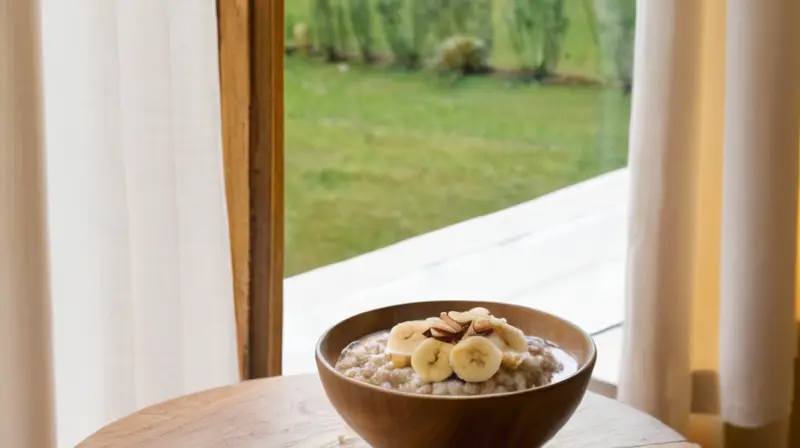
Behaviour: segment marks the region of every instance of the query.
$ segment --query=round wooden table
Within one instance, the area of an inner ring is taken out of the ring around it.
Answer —
[[[104,427],[79,445],[84,448],[101,447],[227,447],[367,447],[366,443],[347,427],[329,403],[317,376],[308,374],[249,381],[232,386],[215,389],[183,397],[147,408]],[[686,442],[685,438],[655,419],[612,400],[592,393],[588,393],[573,417],[546,447],[551,448],[614,448],[637,447],[686,448],[696,446]]]

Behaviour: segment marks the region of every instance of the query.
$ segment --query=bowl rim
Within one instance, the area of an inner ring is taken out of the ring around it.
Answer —
[[[436,400],[476,400],[488,398],[509,397],[554,388],[575,380],[581,373],[593,367],[596,362],[597,350],[595,342],[592,336],[584,330],[572,322],[550,313],[534,308],[523,305],[496,301],[480,300],[467,300],[457,299],[455,300],[429,300],[409,302],[370,309],[347,317],[326,329],[319,338],[315,347],[315,356],[318,366],[322,365],[331,373],[339,378],[357,386],[406,397]],[[321,345],[330,332],[345,321],[370,312],[416,304],[446,303],[447,302],[470,302],[478,304],[498,304],[515,306],[528,309],[563,322],[576,330],[589,341],[590,353],[588,360],[571,374],[559,380],[546,385],[517,391],[494,393],[479,395],[462,395],[458,396],[444,395],[421,394],[384,388],[347,377],[335,369],[321,354]]]

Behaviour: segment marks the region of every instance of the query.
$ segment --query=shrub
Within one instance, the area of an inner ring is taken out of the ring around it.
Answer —
[[[372,0],[349,0],[348,8],[350,13],[351,28],[362,58],[365,62],[370,63],[375,60],[374,49],[374,42],[371,5]]]
[[[445,40],[439,47],[434,60],[434,67],[437,71],[454,73],[459,74],[467,74],[485,71],[488,67],[489,52],[486,44],[480,39],[474,37],[464,36],[454,36]]]
[[[487,48],[491,48],[493,39],[492,0],[457,0],[457,4],[453,10],[455,21],[455,25],[454,34],[468,35],[475,36],[484,42]]]
[[[562,55],[562,49],[569,23],[564,11],[564,0],[507,0],[505,15],[511,46],[517,57],[522,68],[527,71],[533,70],[536,78],[543,78],[552,75],[555,71]]]
[[[331,62],[336,62],[345,60],[347,39],[347,24],[344,0],[311,0],[311,30],[316,46],[322,53],[326,59]]]
[[[537,71],[539,72],[540,76],[548,76],[554,74],[556,70],[562,54],[562,49],[567,30],[569,25],[569,21],[564,12],[564,0],[541,0],[543,24],[542,60]]]
[[[490,50],[493,39],[493,31],[492,8],[493,0],[430,0],[432,8],[431,15],[434,23],[432,27],[434,36],[438,42],[442,42],[453,36],[474,36],[483,41]]]
[[[436,12],[437,3],[429,0],[377,0],[377,10],[381,20],[385,38],[396,63],[409,68],[416,68],[420,66],[424,54],[427,49],[427,45]]]
[[[410,9],[411,19],[411,44],[412,52],[418,63],[428,49],[428,44],[435,15],[434,5],[428,0],[408,0]]]
[[[309,29],[308,25],[303,22],[298,22],[293,25],[292,30],[292,40],[294,49],[302,54],[306,54],[310,51]]]
[[[410,51],[408,42],[403,33],[403,20],[402,16],[403,0],[378,0],[377,9],[380,17],[385,38],[391,52],[396,62],[403,65],[407,65]]]
[[[635,0],[594,0],[593,10],[601,53],[601,64],[603,72],[603,76],[620,87],[624,92],[629,92],[632,87],[636,4]]]
[[[530,70],[536,67],[540,62],[541,45],[539,41],[540,37],[541,18],[537,5],[540,0],[507,0],[505,14],[505,20],[511,46],[523,70]]]

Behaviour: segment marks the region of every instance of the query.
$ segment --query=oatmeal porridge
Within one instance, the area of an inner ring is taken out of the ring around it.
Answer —
[[[402,322],[388,331],[374,333],[351,343],[343,351],[335,366],[336,370],[345,376],[377,386],[412,393],[440,395],[480,395],[524,390],[549,384],[577,366],[572,358],[553,344],[541,338],[525,335],[521,330],[494,316],[485,308],[477,308],[464,312],[441,313],[440,317],[423,320]]]

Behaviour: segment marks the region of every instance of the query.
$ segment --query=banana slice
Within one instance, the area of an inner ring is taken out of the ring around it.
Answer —
[[[398,324],[393,327],[390,332],[385,351],[388,354],[392,355],[411,356],[419,345],[428,339],[423,333],[431,328],[432,322],[426,321],[407,321]]]
[[[502,361],[502,352],[490,341],[486,338],[481,336],[472,336],[464,339],[454,346],[450,353],[450,364],[458,377],[467,382],[481,382],[492,378],[499,369]]]
[[[503,318],[498,318],[494,316],[489,316],[489,320],[492,325],[495,326],[500,326],[505,323],[507,323],[507,319]]]
[[[502,355],[502,365],[512,370],[517,370],[530,355],[526,352],[505,351]]]
[[[418,346],[411,357],[411,365],[414,371],[426,382],[438,382],[443,381],[452,375],[453,369],[450,364],[450,355],[454,345],[430,338]]]
[[[527,352],[528,348],[528,344],[523,331],[515,327],[504,322],[495,321],[491,321],[496,334],[500,337],[507,347],[511,350],[519,352]]]
[[[529,356],[527,349],[527,343],[524,338],[524,334],[522,335],[522,339],[525,345],[525,350],[515,350],[510,345],[498,331],[496,331],[486,336],[488,340],[498,348],[502,353],[502,365],[515,371]],[[514,344],[518,349],[521,343],[517,339],[518,333],[514,331],[504,333],[507,335],[511,335],[510,338],[512,342],[516,340]]]
[[[509,351],[509,349],[505,342],[499,334],[495,331],[485,336],[490,342],[503,352]]]
[[[401,368],[409,366],[411,357],[406,355],[391,354],[390,358],[395,368]]]
[[[492,316],[489,310],[483,307],[476,307],[469,310],[468,313],[480,315],[488,317],[488,316]]]
[[[454,332],[460,332],[462,329],[462,322],[458,322],[449,316],[448,313],[443,312],[440,314],[440,318],[444,323],[452,328]]]

